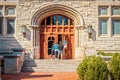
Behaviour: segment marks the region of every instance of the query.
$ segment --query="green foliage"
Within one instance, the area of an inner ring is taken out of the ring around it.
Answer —
[[[109,67],[110,75],[112,79],[113,80],[120,80],[120,54],[116,53],[109,62]]]
[[[77,74],[78,72],[79,78],[81,80],[108,80],[108,72],[109,74],[107,67],[107,65],[102,58],[94,56],[88,58],[83,60],[82,63],[80,63],[77,69]]]
[[[104,56],[112,56],[117,53],[104,53],[104,51],[100,51],[96,54]]]
[[[103,55],[106,54],[102,51],[99,51],[98,54],[99,55]]]

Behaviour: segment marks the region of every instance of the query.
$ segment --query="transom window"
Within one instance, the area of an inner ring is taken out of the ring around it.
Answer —
[[[56,25],[57,17],[56,16],[52,16],[52,24],[55,25]]]
[[[48,17],[47,20],[47,25],[50,25],[51,17]]]
[[[50,16],[43,20],[41,24],[41,25],[59,25],[57,26],[64,25],[74,25],[73,20],[65,16],[59,15],[52,15],[54,16]],[[46,24],[45,23],[46,20]],[[51,24],[51,22],[52,22],[52,23]],[[69,22],[69,23],[68,24],[68,22]]]
[[[6,14],[9,15],[14,15],[15,13],[15,8],[13,7],[8,7],[6,10]]]
[[[99,15],[107,15],[108,7],[99,7]]]
[[[58,15],[58,25],[62,25],[62,16]]]
[[[112,14],[115,15],[120,15],[120,7],[112,7]]]

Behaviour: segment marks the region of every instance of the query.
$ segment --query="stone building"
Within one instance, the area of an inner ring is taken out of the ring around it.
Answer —
[[[102,50],[108,52],[119,52],[120,50],[120,0],[0,0],[0,50],[9,50],[15,48],[19,49],[24,48],[26,49],[26,53],[30,55],[30,58],[37,59],[45,59],[49,58],[49,54],[51,53],[51,46],[53,42],[57,42],[66,40],[67,42],[67,48],[66,53],[64,56],[65,59],[79,59],[82,57],[83,53],[86,53],[86,55],[92,55],[96,53],[100,50]]]

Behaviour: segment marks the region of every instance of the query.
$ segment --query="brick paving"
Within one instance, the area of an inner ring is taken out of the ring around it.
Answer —
[[[21,72],[21,73],[13,75],[6,74],[2,74],[2,80],[78,80],[78,76],[76,72]]]

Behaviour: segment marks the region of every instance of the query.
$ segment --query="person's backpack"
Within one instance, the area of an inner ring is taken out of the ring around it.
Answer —
[[[63,50],[63,45],[61,44],[59,44],[59,50]]]

